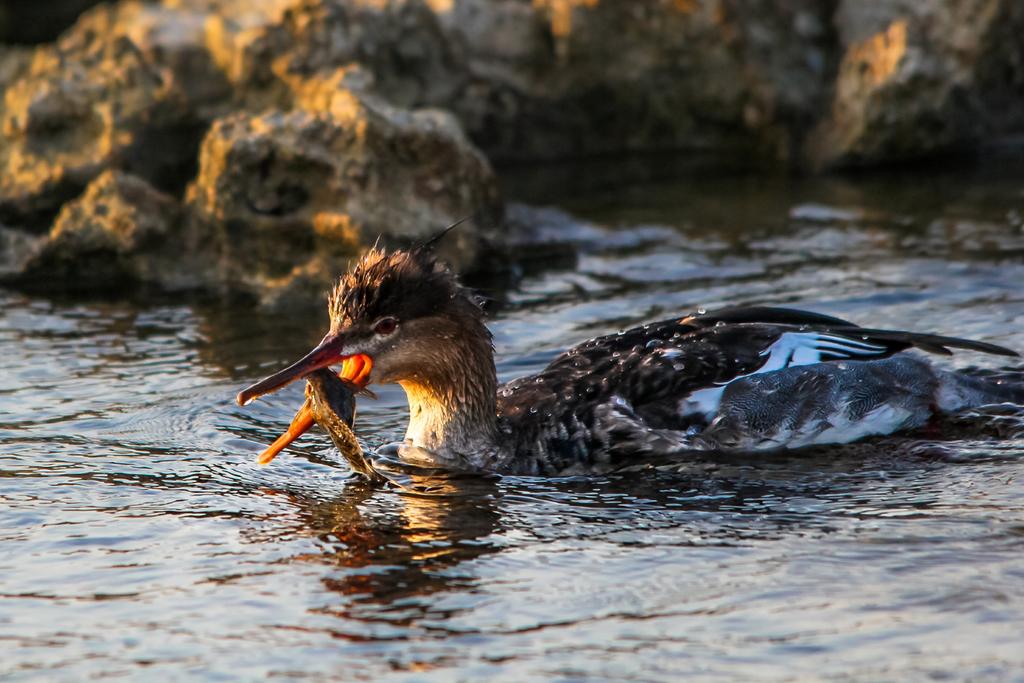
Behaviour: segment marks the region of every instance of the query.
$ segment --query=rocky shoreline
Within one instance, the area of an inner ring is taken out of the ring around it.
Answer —
[[[243,292],[269,305],[289,305],[323,289],[348,259],[380,234],[393,243],[409,243],[470,215],[445,255],[468,269],[507,244],[509,227],[492,163],[657,151],[713,153],[727,159],[754,158],[810,171],[881,165],[977,148],[1024,130],[1024,6],[1014,0],[882,1],[576,0],[171,0],[131,1],[94,6],[48,45],[0,47],[0,278],[32,287],[97,287],[131,279],[165,288]]]

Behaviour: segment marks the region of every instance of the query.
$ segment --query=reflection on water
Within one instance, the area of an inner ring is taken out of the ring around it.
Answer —
[[[350,475],[323,435],[309,436],[267,468],[254,465],[255,455],[287,423],[302,395],[297,385],[240,410],[231,400],[238,387],[297,356],[322,335],[322,311],[269,320],[246,308],[195,303],[50,301],[5,292],[0,313],[0,638],[5,649],[0,671],[14,680],[107,676],[376,679],[411,672],[418,678],[815,679],[901,680],[931,677],[1006,680],[1024,668],[1020,634],[1024,626],[1024,485],[1019,475],[1024,448],[1021,412],[997,406],[936,424],[928,434],[784,456],[712,457],[657,463],[603,477],[493,479],[405,473],[415,493],[373,489]],[[999,168],[970,174],[858,180],[804,180],[704,173],[609,191],[601,175],[576,174],[560,201],[585,217],[572,224],[555,212],[530,214],[548,236],[572,243],[580,254],[569,262],[534,263],[517,288],[493,291],[500,375],[505,379],[537,369],[562,347],[591,335],[696,307],[734,303],[796,303],[863,322],[969,336],[1024,350],[1024,172]],[[404,398],[393,388],[381,388],[379,401],[362,401],[356,427],[370,449],[399,437],[404,427]],[[994,372],[1000,360],[966,354],[951,362]]]

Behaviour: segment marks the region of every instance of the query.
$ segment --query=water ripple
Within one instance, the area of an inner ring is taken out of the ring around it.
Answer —
[[[1024,417],[1018,409],[994,405],[946,420],[926,437],[883,439],[854,447],[754,458],[702,456],[649,463],[602,478],[473,478],[405,473],[423,488],[422,496],[372,488],[352,477],[323,434],[310,434],[266,468],[255,465],[255,454],[286,425],[302,395],[294,386],[242,410],[231,402],[238,387],[294,358],[319,338],[323,319],[295,314],[268,321],[242,306],[50,301],[0,292],[0,484],[0,635],[14,679],[116,677],[256,679],[270,676],[376,680],[406,674],[425,680],[454,678],[679,680],[914,679],[944,677],[1004,680],[1024,668],[1019,636],[1024,612],[1024,482]],[[591,219],[580,223],[553,209],[536,214],[542,237],[578,247],[579,259],[533,271],[494,308],[499,374],[507,379],[542,367],[559,349],[593,334],[712,304],[795,303],[876,326],[907,326],[1024,348],[1024,238],[1001,219],[1019,203],[1018,186],[1001,177],[923,197],[910,184],[704,178],[593,197],[575,207]],[[356,426],[368,449],[401,438],[405,417],[402,393],[385,387],[378,402],[362,401]],[[1020,372],[968,353],[950,362],[977,372]]]

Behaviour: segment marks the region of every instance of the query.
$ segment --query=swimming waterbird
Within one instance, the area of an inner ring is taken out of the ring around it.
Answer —
[[[755,451],[841,443],[925,426],[931,417],[989,403],[1024,402],[1024,387],[934,367],[919,351],[948,356],[954,348],[1015,357],[1015,351],[993,344],[930,334],[865,328],[832,316],[787,308],[739,307],[678,317],[591,339],[564,352],[537,374],[498,385],[491,337],[479,301],[427,247],[398,251],[370,250],[339,282],[329,297],[330,329],[319,345],[296,363],[238,393],[240,405],[330,365],[342,363],[341,376],[361,387],[368,382],[401,384],[408,398],[410,417],[403,447],[435,466],[532,475],[549,475],[608,470],[638,462],[641,458],[696,450]],[[290,429],[267,453],[276,453],[309,427],[317,417],[301,409]],[[322,425],[332,420],[321,411]]]

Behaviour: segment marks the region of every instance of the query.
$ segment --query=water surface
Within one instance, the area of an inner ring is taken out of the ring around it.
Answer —
[[[271,320],[250,308],[144,299],[123,303],[42,299],[0,291],[0,673],[11,680],[83,680],[91,677],[340,679],[495,680],[555,679],[696,680],[1010,680],[1024,672],[1024,436],[1019,417],[993,415],[928,436],[792,455],[700,459],[604,477],[441,481],[439,496],[413,496],[371,489],[350,477],[322,434],[311,435],[268,467],[255,466],[255,455],[284,427],[302,396],[296,385],[242,410],[231,402],[238,388],[296,358],[323,334],[325,312]],[[534,262],[516,288],[492,291],[499,369],[503,380],[538,369],[559,350],[588,336],[706,306],[765,303],[798,305],[868,324],[963,335],[1024,350],[1024,169],[990,165],[977,169],[840,180],[703,172],[630,184],[573,171],[509,183],[513,194],[573,210],[581,221],[569,224],[556,213],[530,214],[580,250],[577,258]],[[361,401],[357,429],[369,448],[397,438],[405,427],[404,398],[395,389],[383,388],[379,401]],[[951,363],[996,367],[1001,360],[965,353]]]

